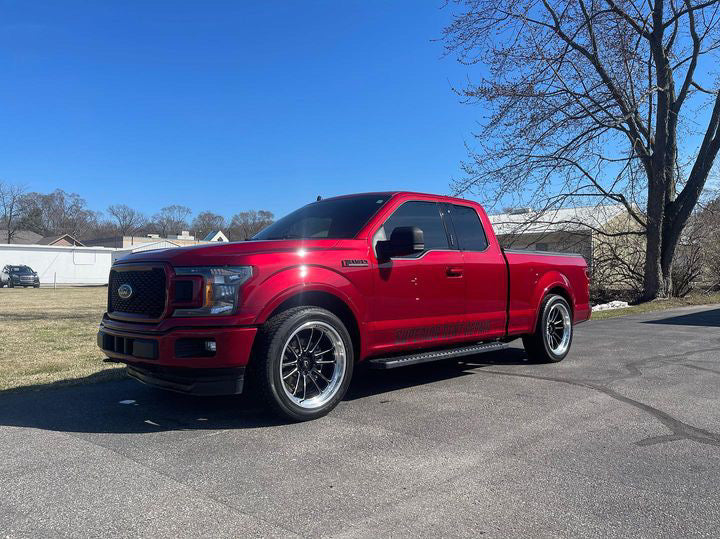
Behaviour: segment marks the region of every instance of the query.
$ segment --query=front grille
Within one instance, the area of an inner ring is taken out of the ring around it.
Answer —
[[[164,269],[160,268],[147,268],[149,269],[127,270],[123,271],[111,270],[109,280],[109,290],[108,313],[125,313],[151,319],[159,319],[165,310],[166,280]],[[133,293],[127,298],[121,298],[117,290],[124,284],[130,285]]]

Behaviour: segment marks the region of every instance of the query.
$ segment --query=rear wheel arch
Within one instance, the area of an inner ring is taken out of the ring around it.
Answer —
[[[574,295],[572,292],[570,282],[567,277],[557,270],[553,270],[541,276],[535,287],[531,305],[534,305],[535,312],[532,322],[532,328],[536,328],[535,327],[541,314],[544,300],[550,295],[555,294],[559,295],[565,299],[570,306],[571,316],[574,316],[575,300]]]
[[[573,298],[569,291],[564,287],[559,285],[552,288],[545,293],[543,299],[549,295],[558,295],[562,297],[566,300],[568,304],[570,309],[570,313],[574,321],[574,303]]]

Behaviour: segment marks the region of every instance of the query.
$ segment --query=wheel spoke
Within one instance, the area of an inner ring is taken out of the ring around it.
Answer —
[[[322,391],[320,387],[317,383],[315,379],[312,375],[308,375],[308,376],[318,390],[318,395],[322,393]]]
[[[330,379],[329,379],[324,375],[323,375],[321,371],[317,370],[313,371],[318,375],[328,384],[330,383]]]
[[[334,347],[333,347],[321,352],[317,352],[313,354],[317,357],[324,355],[326,353],[330,352],[334,350]]]
[[[299,374],[298,374],[294,390],[293,389],[292,395],[295,396],[299,388],[300,376]]]
[[[323,333],[321,332],[320,331],[320,335],[314,346],[309,351],[310,353],[314,353],[314,352],[319,345],[323,337]]]
[[[283,376],[283,380],[288,378],[297,372],[298,372],[298,369],[296,368],[289,373],[287,375]]]
[[[307,353],[309,351],[312,341],[314,333],[314,328],[310,328],[310,335],[307,341],[307,345],[304,351],[305,352]]]
[[[334,358],[333,360],[325,360],[315,361],[315,364],[334,364],[335,362]]]
[[[307,384],[307,376],[303,374],[303,396],[302,400],[305,400],[306,398]]]

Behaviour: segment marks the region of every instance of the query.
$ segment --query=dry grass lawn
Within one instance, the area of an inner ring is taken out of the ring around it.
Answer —
[[[660,299],[620,309],[616,309],[596,312],[592,314],[592,319],[597,320],[619,317],[634,314],[659,311],[677,307],[707,305],[720,303],[720,292],[709,293],[695,292],[683,298],[678,298]]]
[[[88,380],[99,380],[121,376],[122,369],[102,362],[103,355],[96,345],[97,328],[106,306],[107,287],[90,287],[89,288],[41,289],[26,288],[0,289],[0,390],[58,382],[76,383],[91,375]]]

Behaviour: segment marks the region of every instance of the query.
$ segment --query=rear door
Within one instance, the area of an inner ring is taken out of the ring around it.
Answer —
[[[463,258],[466,301],[467,325],[470,334],[483,339],[501,337],[505,334],[508,285],[507,266],[499,246],[489,244],[480,216],[474,207],[457,204],[445,204],[444,210],[451,217],[453,241],[457,243]]]
[[[400,349],[440,345],[458,339],[458,328],[462,325],[465,315],[465,291],[462,253],[453,246],[444,222],[440,203],[429,201],[406,201],[397,208],[374,233],[373,242],[389,238],[395,228],[401,226],[418,226],[424,232],[425,250],[421,253],[392,259],[375,265],[373,298],[369,303],[371,311],[369,327],[371,353]]]

